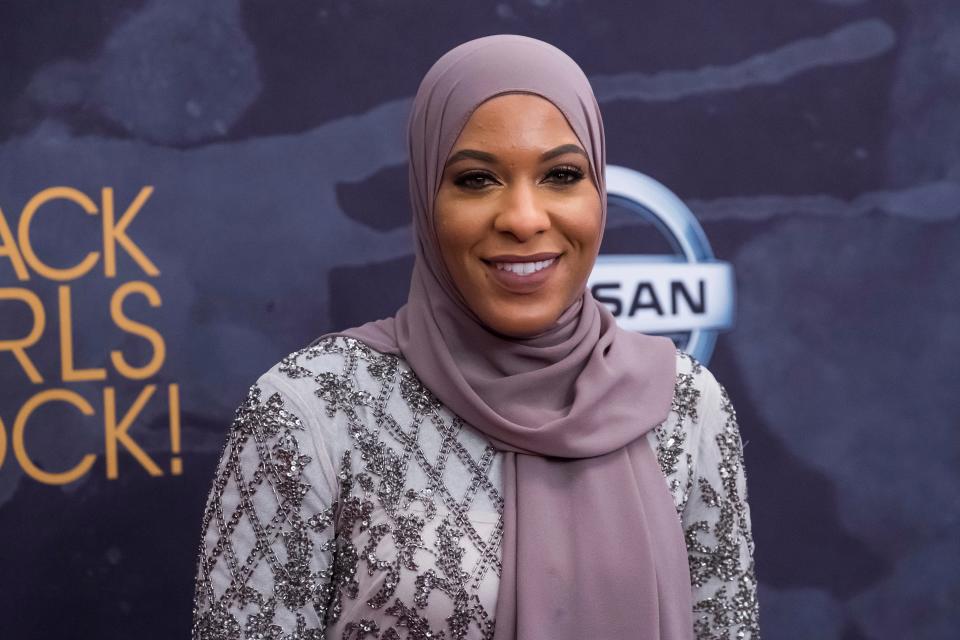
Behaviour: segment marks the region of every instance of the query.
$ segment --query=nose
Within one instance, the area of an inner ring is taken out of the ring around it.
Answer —
[[[538,195],[536,187],[532,185],[520,184],[515,184],[504,190],[500,208],[498,213],[494,220],[494,227],[497,231],[513,235],[517,240],[522,242],[527,241],[550,228],[551,220],[546,205],[545,199]]]

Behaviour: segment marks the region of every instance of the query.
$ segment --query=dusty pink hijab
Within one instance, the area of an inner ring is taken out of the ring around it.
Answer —
[[[461,298],[442,260],[435,231],[434,204],[444,164],[463,127],[478,104],[505,92],[527,92],[546,98],[562,112],[591,159],[591,170],[606,214],[604,133],[599,108],[585,74],[569,56],[545,42],[517,35],[498,35],[472,40],[449,51],[434,64],[420,84],[409,121],[409,181],[416,241],[414,266],[408,300],[395,316],[341,332],[383,352],[402,356],[437,398],[504,452],[504,531],[495,636],[496,640],[687,640],[692,638],[692,604],[686,550],[677,512],[656,458],[643,435],[664,420],[671,409],[676,371],[675,347],[669,339],[620,330],[610,312],[586,291],[546,332],[528,339],[509,339],[488,330]]]

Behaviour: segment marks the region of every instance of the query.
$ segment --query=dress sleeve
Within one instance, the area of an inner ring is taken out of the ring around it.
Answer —
[[[703,377],[698,412],[699,433],[693,468],[691,494],[681,513],[687,546],[693,593],[694,627],[697,640],[756,640],[760,638],[757,593],[753,556],[754,551],[741,440],[736,413],[726,390],[706,367],[695,363],[696,373]]]
[[[322,448],[317,447],[307,421],[310,415],[297,391],[271,369],[259,379],[235,413],[206,505],[195,585],[192,633],[193,640],[294,637],[305,640],[322,640],[330,595],[333,558],[336,477]]]

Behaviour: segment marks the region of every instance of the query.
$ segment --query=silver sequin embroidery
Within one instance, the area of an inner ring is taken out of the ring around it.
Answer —
[[[466,446],[463,421],[449,413],[398,357],[378,353],[353,338],[325,338],[284,358],[276,369],[289,381],[310,381],[318,415],[344,420],[351,444],[337,461],[337,492],[329,505],[311,510],[306,507],[312,461],[303,424],[277,392],[264,399],[257,384],[237,411],[206,509],[194,605],[194,639],[320,640],[336,628],[344,640],[368,638],[401,640],[492,638],[495,621],[480,595],[481,586],[499,580],[503,500],[499,485],[490,479],[497,453],[492,446]],[[649,435],[685,529],[694,598],[694,630],[698,640],[759,638],[756,591],[741,444],[736,416],[725,389],[719,385],[720,409],[703,407],[706,369],[690,355],[678,350],[678,370],[671,415]],[[478,501],[499,518],[485,536],[472,518]],[[426,452],[420,440],[423,428],[437,431],[440,451]],[[713,438],[701,438],[704,414],[722,416]],[[454,464],[467,485],[454,491],[449,478]],[[344,611],[356,611],[361,592],[366,613],[346,621]],[[234,540],[242,527],[246,545]]]

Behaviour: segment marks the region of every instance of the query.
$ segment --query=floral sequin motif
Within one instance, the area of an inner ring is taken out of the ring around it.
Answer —
[[[353,338],[325,337],[285,357],[277,366],[276,387],[299,391],[265,394],[254,384],[235,417],[206,509],[194,609],[193,639],[336,640],[462,640],[493,637],[495,622],[491,614],[501,569],[499,547],[503,532],[501,487],[492,470],[501,456],[485,439],[445,408],[399,357],[377,352]],[[687,544],[693,596],[694,631],[698,640],[758,640],[760,634],[742,449],[736,415],[726,391],[696,359],[678,349],[676,382],[670,416],[647,435],[675,502]],[[309,482],[319,475],[311,433],[301,419],[309,414],[321,423],[338,426],[339,449],[326,448],[328,477],[337,484],[332,494],[319,496]],[[313,406],[298,415],[289,397]]]
[[[712,378],[705,380],[705,368],[693,356],[678,350],[678,369],[672,411],[676,414],[655,430],[654,437],[659,462],[678,506],[684,528],[694,600],[695,635],[698,640],[755,640],[760,638],[753,558],[754,549],[747,503],[742,448],[735,412],[726,389]],[[715,383],[719,406],[704,408],[700,406],[704,399],[700,389],[710,382]],[[708,428],[701,420],[702,415],[720,416],[720,428]]]
[[[216,542],[201,549],[195,592],[192,637],[201,640],[252,638],[322,640],[323,627],[309,628],[301,610],[311,606],[322,621],[331,595],[331,575],[326,570],[315,571],[310,557],[327,549],[331,536],[327,532],[333,516],[332,509],[316,513],[304,513],[303,499],[310,486],[303,481],[303,472],[312,459],[301,452],[297,436],[304,428],[299,418],[287,410],[278,392],[263,401],[260,388],[253,384],[244,403],[237,410],[203,518],[203,532],[216,533]],[[266,570],[271,574],[272,594],[259,591],[253,578],[256,570]],[[293,622],[293,635],[285,634],[275,622],[280,608]],[[219,595],[214,587],[214,573],[222,586]],[[237,616],[237,609],[244,609],[246,616]]]
[[[494,580],[500,571],[498,549],[502,525],[487,539],[479,534],[469,516],[472,499],[481,491],[502,510],[502,497],[487,476],[493,448],[485,449],[479,459],[467,451],[455,438],[460,423],[454,418],[441,415],[440,404],[412,372],[392,356],[376,353],[353,339],[343,338],[315,343],[312,347],[340,353],[342,365],[338,372],[324,371],[313,376],[317,386],[315,393],[324,403],[327,415],[345,414],[354,445],[341,459],[339,505],[331,603],[327,619],[328,626],[341,621],[345,638],[463,639],[492,637],[494,621],[476,594],[483,576],[492,569]],[[364,601],[369,610],[382,612],[373,624],[372,617],[340,621],[347,599],[357,600],[362,581],[381,586]],[[466,496],[456,496],[443,480],[443,468],[456,456],[472,476]],[[432,458],[418,445],[417,432],[425,422],[440,432],[444,441],[438,458]],[[414,425],[401,425],[385,409],[391,397],[397,393],[413,417]],[[417,464],[428,484],[415,488],[408,485],[408,468]],[[358,369],[364,368],[380,389],[361,389],[356,381]],[[473,545],[480,559],[474,566],[465,566],[465,544]],[[443,601],[447,615],[425,615],[425,609]],[[424,506],[423,510],[409,511],[413,504]],[[430,568],[420,566],[428,559]],[[286,369],[296,375],[296,367]]]

